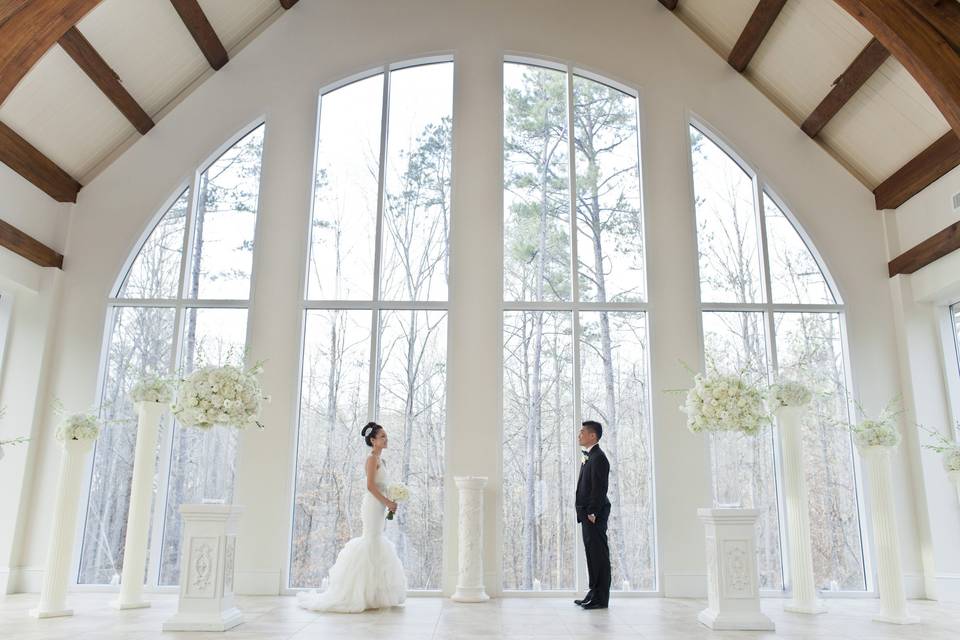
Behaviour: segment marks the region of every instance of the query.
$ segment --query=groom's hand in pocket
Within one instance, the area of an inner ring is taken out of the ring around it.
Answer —
[[[596,515],[592,514],[589,514],[587,517],[591,524],[595,524],[596,522]]]

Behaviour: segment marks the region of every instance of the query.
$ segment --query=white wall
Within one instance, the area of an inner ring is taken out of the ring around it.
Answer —
[[[299,3],[195,92],[81,192],[67,248],[70,264],[64,275],[64,303],[51,375],[51,393],[77,409],[93,403],[108,291],[133,244],[166,198],[223,141],[263,114],[267,123],[250,335],[252,358],[270,358],[264,383],[275,400],[265,411],[266,431],[243,433],[236,501],[246,506],[238,563],[238,592],[277,593],[282,583],[289,525],[299,335],[302,315],[298,299],[306,252],[317,90],[353,73],[391,62],[447,51],[456,59],[451,299],[450,303],[446,506],[443,589],[453,591],[456,557],[454,475],[488,475],[484,557],[491,591],[499,591],[500,513],[500,266],[490,258],[501,254],[501,66],[505,52],[564,60],[640,89],[645,210],[649,258],[654,428],[662,588],[667,595],[705,595],[704,544],[694,509],[710,502],[705,441],[686,432],[676,399],[658,390],[682,387],[690,381],[680,362],[699,361],[697,278],[687,122],[693,114],[723,134],[730,145],[755,166],[803,224],[831,269],[845,299],[855,390],[865,408],[876,411],[897,393],[899,376],[881,217],[873,209],[873,196],[659,3],[630,0],[533,2],[412,0],[407,2],[334,0]],[[913,594],[920,594],[921,566],[907,453],[899,454],[895,487],[905,568]],[[37,469],[33,504],[49,504],[55,484],[53,448],[41,441],[45,455]],[[36,535],[27,540],[18,561],[29,568],[42,566],[45,542]],[[21,531],[43,532],[49,524],[49,512],[37,507],[19,522]]]

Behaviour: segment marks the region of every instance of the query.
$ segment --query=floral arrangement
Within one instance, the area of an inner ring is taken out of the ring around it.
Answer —
[[[55,436],[57,440],[64,442],[68,440],[95,440],[100,434],[100,424],[98,419],[95,415],[88,413],[79,413],[66,416],[57,428]]]
[[[932,436],[934,440],[934,444],[926,444],[922,447],[938,452],[942,455],[944,468],[949,473],[960,473],[960,442],[948,438],[941,433],[921,426],[920,429],[926,432]]]
[[[767,403],[769,408],[773,411],[785,407],[801,407],[809,404],[813,396],[811,389],[802,383],[786,380],[771,385],[767,394]]]
[[[849,425],[856,445],[861,448],[884,447],[895,447],[899,445],[901,438],[895,419],[900,412],[894,410],[895,401],[891,401],[877,419],[865,419],[856,424]],[[858,410],[863,413],[862,409],[858,406]]]
[[[130,393],[130,398],[134,403],[145,402],[150,402],[162,404],[170,404],[173,398],[174,391],[174,387],[172,383],[169,379],[155,376],[143,378],[132,389]]]
[[[409,500],[410,496],[410,491],[408,487],[400,482],[387,486],[385,494],[387,498],[395,502],[401,502]],[[393,520],[395,515],[395,511],[389,511],[386,517],[389,520]]]
[[[270,400],[262,391],[258,376],[262,371],[262,364],[258,363],[248,371],[236,366],[206,366],[193,371],[180,384],[172,412],[182,425],[207,429],[220,424],[240,429],[251,426],[264,427],[259,420],[262,402]]]
[[[687,425],[691,432],[714,431],[729,431],[742,433],[748,435],[755,435],[770,422],[770,417],[764,410],[764,397],[759,388],[745,380],[742,376],[711,373],[707,375],[696,374],[694,378],[694,386],[687,391],[685,403],[680,409],[687,414]]]

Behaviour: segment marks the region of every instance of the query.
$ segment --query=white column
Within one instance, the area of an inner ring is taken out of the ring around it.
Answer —
[[[484,585],[483,558],[483,492],[488,478],[472,476],[454,478],[459,491],[458,564],[458,578],[456,591],[450,599],[460,602],[484,602],[489,600]]]
[[[120,610],[150,607],[150,603],[143,600],[142,594],[150,524],[150,510],[153,497],[153,484],[155,469],[157,443],[159,427],[166,405],[155,402],[137,402],[138,417],[137,436],[125,541],[120,596],[110,605]]]
[[[93,446],[93,440],[65,440],[63,446],[57,493],[49,539],[46,565],[38,608],[31,611],[31,615],[38,618],[47,618],[73,615],[73,611],[66,608],[66,595],[72,564],[79,496],[83,483],[86,458]]]
[[[899,538],[896,524],[891,473],[891,447],[860,447],[860,455],[864,459],[870,490],[870,506],[873,531],[881,609],[880,615],[874,618],[877,621],[898,624],[912,624],[918,621],[908,615],[899,548]]]
[[[956,488],[958,496],[958,499],[960,499],[960,471],[951,471],[947,473],[950,480]]]
[[[708,608],[700,612],[697,619],[707,627],[717,630],[775,630],[775,624],[761,611],[759,596],[759,577],[756,559],[756,523],[762,509],[700,508],[697,512],[706,529],[706,545],[708,584]]]
[[[824,613],[826,609],[818,598],[814,580],[810,533],[808,491],[803,464],[802,420],[806,407],[781,407],[776,412],[782,449],[782,461],[787,527],[789,540],[790,578],[793,598],[783,607],[787,611],[810,614]]]
[[[242,612],[234,605],[234,583],[237,535],[243,507],[223,504],[185,504],[180,507],[183,523],[183,529],[180,550],[180,587],[177,613],[162,624],[162,631],[226,631],[244,622]]]

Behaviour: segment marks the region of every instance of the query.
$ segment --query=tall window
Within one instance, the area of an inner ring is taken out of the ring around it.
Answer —
[[[504,219],[503,505],[505,590],[572,590],[585,588],[585,569],[578,548],[579,532],[571,517],[580,459],[576,436],[581,420],[594,419],[604,424],[601,445],[612,463],[609,491],[612,507],[609,530],[614,590],[657,590],[651,435],[649,421],[648,343],[640,182],[637,98],[631,94],[568,70],[510,62],[504,64]]]
[[[368,450],[359,435],[363,424],[372,419],[385,426],[391,444],[384,456],[390,477],[411,487],[412,499],[403,505],[387,534],[393,535],[412,589],[439,589],[441,576],[440,548],[442,531],[444,446],[446,411],[446,330],[448,293],[453,62],[443,62],[389,69],[321,95],[310,258],[308,264],[300,403],[300,418],[289,576],[289,587],[320,587],[344,542],[360,534],[359,506],[365,487],[363,466]]]
[[[706,367],[722,372],[739,372],[761,383],[778,376],[805,382],[818,391],[803,426],[804,461],[810,497],[810,519],[815,578],[818,588],[828,590],[866,590],[857,489],[850,435],[834,424],[849,417],[842,302],[796,226],[758,178],[695,126],[690,127],[699,257],[700,291]],[[714,493],[719,502],[740,501],[744,506],[763,509],[758,535],[761,588],[779,590],[785,587],[778,493],[778,447],[775,429],[770,427],[753,439],[716,433],[712,438]]]
[[[77,582],[89,584],[117,584],[121,573],[136,439],[136,413],[127,394],[143,376],[185,373],[200,365],[243,361],[264,131],[261,124],[196,173],[192,183],[174,199],[136,253],[121,282],[109,301],[100,400],[105,429],[96,444]],[[154,490],[151,548],[145,572],[149,584],[177,585],[179,578],[180,504],[210,498],[231,499],[234,485],[235,435],[225,430],[203,431],[183,428],[167,421],[161,427]],[[203,466],[212,464],[223,470],[216,475],[202,473]]]

